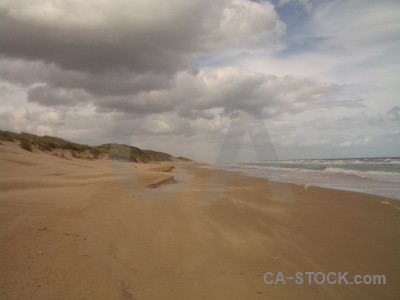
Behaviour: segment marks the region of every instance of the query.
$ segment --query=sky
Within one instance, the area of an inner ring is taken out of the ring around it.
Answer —
[[[259,131],[273,149],[274,157],[280,159],[400,156],[400,1],[377,0],[275,0],[271,1],[221,0],[162,1],[158,0],[67,0],[1,0],[0,5],[0,129],[55,136],[76,142],[94,145],[112,142],[123,143],[207,162],[224,160],[225,150],[232,147],[239,150],[236,160],[261,160],[254,132]],[[236,137],[234,144],[225,143],[230,137]]]

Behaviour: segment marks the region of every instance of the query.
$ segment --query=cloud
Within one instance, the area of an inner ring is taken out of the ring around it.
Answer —
[[[362,52],[369,51],[368,47],[379,48],[382,50],[389,50],[388,45],[395,46],[399,46],[400,28],[400,24],[398,21],[400,15],[399,11],[400,5],[398,1],[385,0],[381,1],[365,0],[342,1],[329,2],[318,9],[313,15],[312,23],[320,25],[312,30],[316,36],[323,38],[323,43],[321,46],[330,46],[329,49],[335,50],[335,47],[339,46],[341,47],[336,49],[356,48]]]
[[[276,111],[264,111],[265,115],[278,113],[280,106],[286,106],[283,102],[294,103],[293,111],[297,110],[306,96],[317,97],[317,86],[311,87],[314,83],[302,82],[306,84],[301,91],[300,83],[290,79],[281,80],[231,69],[211,70],[197,70],[197,60],[200,55],[206,55],[227,47],[260,46],[265,48],[274,47],[280,37],[285,34],[285,24],[280,21],[273,5],[268,2],[254,2],[246,0],[212,1],[136,1],[30,1],[2,1],[0,5],[0,54],[0,79],[28,88],[27,101],[47,106],[73,106],[83,103],[90,103],[100,112],[121,111],[140,114],[159,113],[176,111],[181,117],[213,119],[210,109],[223,108],[226,114],[239,110],[255,115],[270,105],[277,107]],[[272,94],[280,88],[287,92],[286,99]],[[280,84],[285,86],[273,88]]]
[[[279,76],[290,74],[296,77],[313,79],[317,81],[332,81],[345,86],[346,91],[342,89],[345,101],[356,98],[362,98],[364,106],[368,107],[372,112],[383,113],[397,104],[400,91],[397,77],[400,71],[400,66],[397,54],[400,50],[400,2],[388,0],[379,1],[363,0],[355,0],[345,1],[313,1],[313,9],[309,14],[298,16],[297,11],[292,9],[295,5],[291,1],[278,10],[282,15],[282,20],[297,20],[296,24],[288,28],[288,35],[283,38],[282,50],[271,54],[269,51],[254,51],[242,56],[233,58],[225,63],[250,70],[266,73],[273,73]]]
[[[196,75],[185,72],[178,73],[174,79],[171,88],[153,91],[143,91],[134,97],[95,98],[93,103],[101,110],[107,109],[135,113],[157,113],[175,111],[182,117],[192,119],[202,118],[213,119],[212,109],[220,109],[228,115],[238,111],[244,112],[255,117],[269,117],[288,112],[294,113],[323,104],[322,100],[326,97],[337,92],[341,88],[333,83],[320,83],[310,80],[300,80],[290,77],[267,76],[259,73],[245,71],[235,68],[214,68],[200,70]]]
[[[311,108],[324,98],[337,92],[340,87],[332,83],[320,83],[310,80],[302,80],[289,77],[284,77],[268,76],[263,74],[241,70],[236,68],[209,68],[201,71],[195,76],[184,73],[178,74],[176,81],[176,87],[167,98],[182,99],[177,107],[181,116],[186,116],[188,112],[192,115],[197,111],[205,111],[217,108],[223,109],[224,113],[229,114],[239,110],[255,117],[269,117],[281,114],[284,112],[290,112],[294,113]],[[190,102],[185,100],[190,98]]]
[[[189,3],[178,1],[163,2],[159,1],[75,1],[67,2],[37,0],[32,2],[20,1],[5,1],[0,4],[1,25],[0,32],[2,58],[0,62],[0,73],[1,79],[27,88],[27,98],[29,102],[51,107],[90,104],[99,112],[126,112],[134,114],[157,114],[175,111],[182,118],[212,120],[216,115],[210,111],[217,109],[226,114],[233,116],[238,110],[257,117],[271,117],[286,112],[297,112],[321,104],[323,99],[339,90],[339,86],[332,83],[320,83],[310,80],[287,77],[282,78],[231,68],[209,68],[200,70],[196,68],[198,55],[206,55],[224,48],[247,45],[273,47],[285,32],[285,25],[280,21],[273,5],[268,2],[255,2],[244,0],[220,1],[193,1]]]
[[[88,97],[87,93],[83,90],[69,89],[58,89],[50,88],[47,86],[36,86],[28,91],[28,101],[38,103],[47,106],[56,106],[60,105],[67,106],[73,106],[81,102],[85,102]]]
[[[339,144],[340,147],[344,147],[355,146],[363,145],[367,144],[372,141],[372,137],[366,137],[361,139],[351,140],[345,141]]]
[[[141,124],[141,128],[145,133],[154,134],[170,134],[172,131],[170,127],[166,122],[159,120],[147,120]]]
[[[156,0],[146,1],[107,1],[103,0],[89,1],[72,0],[67,2],[53,1],[32,1],[13,0],[0,2],[0,37],[2,41],[0,51],[5,56],[54,64],[63,69],[95,73],[118,70],[132,72],[139,74],[149,72],[171,74],[194,66],[198,55],[210,53],[220,48],[249,43],[262,43],[266,46],[285,32],[285,26],[279,19],[273,5],[268,2],[258,3],[244,0],[222,1],[208,1],[200,0],[187,2],[178,0],[165,2]]]
[[[291,2],[297,2],[301,4],[307,12],[310,12],[313,6],[311,2],[312,1],[306,0],[279,0],[278,5],[279,6],[283,6]]]
[[[329,103],[321,101],[328,96],[337,93],[341,87],[333,83],[321,83],[311,80],[288,77],[279,77],[233,68],[207,68],[194,73],[187,71],[178,72],[172,76],[154,76],[148,73],[144,74],[127,74],[107,73],[99,75],[94,75],[77,71],[66,71],[54,65],[36,61],[8,60],[2,59],[0,63],[0,74],[3,80],[22,85],[28,88],[28,101],[47,106],[72,106],[82,103],[91,103],[100,112],[120,111],[140,114],[170,112],[174,111],[183,117],[191,119],[201,118],[212,119],[214,115],[209,111],[218,107],[225,113],[230,114],[236,111],[242,111],[257,117],[270,117],[286,112],[296,112],[317,106],[330,105],[342,105],[338,101]]]
[[[9,105],[5,106],[0,106],[0,128],[7,130],[16,131],[27,131],[33,129],[31,125],[32,116],[28,109],[24,107],[16,107]]]
[[[134,94],[140,91],[164,88],[168,86],[170,77],[165,74],[156,74],[149,72],[138,74],[125,71],[111,71],[93,74],[80,71],[65,70],[57,66],[53,63],[46,63],[42,61],[31,61],[20,59],[3,59],[0,59],[0,77],[9,82],[29,87],[35,84],[47,84],[49,87],[58,88],[83,89],[90,93],[97,95],[125,95]]]
[[[336,127],[362,126],[360,127],[373,126],[381,126],[400,125],[400,116],[399,114],[400,110],[399,106],[395,106],[387,112],[383,114],[375,114],[371,115],[365,114],[360,114],[343,116],[337,119],[335,123]]]
[[[398,1],[342,1],[274,0],[276,7],[268,1],[228,0],[161,1],[91,0],[86,1],[20,0],[2,0],[0,4],[0,60],[1,128],[56,135],[79,142],[95,144],[112,141],[132,144],[190,156],[194,152],[205,158],[211,150],[216,151],[234,117],[244,123],[261,117],[278,147],[295,149],[292,154],[309,156],[311,147],[321,148],[323,153],[348,141],[362,141],[365,136],[373,137],[369,145],[377,143],[379,134],[398,126],[399,112],[397,105],[399,64],[396,55],[399,45]],[[355,144],[341,149],[351,149]]]
[[[387,118],[392,122],[400,122],[400,107],[398,106],[394,106],[387,114]]]

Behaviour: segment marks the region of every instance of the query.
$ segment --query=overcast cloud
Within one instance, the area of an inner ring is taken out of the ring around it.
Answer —
[[[400,25],[400,5],[398,1],[322,1],[300,0],[253,1],[245,0],[219,1],[139,1],[73,0],[65,1],[37,0],[33,1],[3,0],[0,5],[0,127],[4,129],[53,135],[83,143],[98,144],[115,141],[210,161],[215,159],[231,121],[239,118],[243,123],[259,118],[265,123],[280,158],[323,157],[394,156],[400,155],[399,81]],[[247,152],[244,157],[256,158]]]

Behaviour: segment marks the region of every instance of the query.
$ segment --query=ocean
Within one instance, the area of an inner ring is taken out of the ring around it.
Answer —
[[[248,162],[217,163],[213,167],[232,171],[241,172],[247,175],[267,178],[274,181],[294,183],[309,186],[317,186],[365,193],[379,195],[400,200],[400,157],[390,157],[386,158],[363,158],[341,159],[311,159]]]

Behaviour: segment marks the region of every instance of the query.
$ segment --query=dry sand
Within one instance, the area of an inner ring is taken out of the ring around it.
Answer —
[[[399,202],[369,195],[311,187],[292,185],[295,202],[273,201],[267,180],[235,175],[222,171],[215,173],[221,178],[232,176],[220,199],[204,202],[202,196],[211,170],[196,167],[194,163],[175,163],[176,169],[185,168],[190,171],[191,176],[183,191],[172,198],[156,201],[137,199],[121,187],[115,176],[109,160],[62,159],[39,151],[31,153],[21,149],[14,143],[3,142],[0,149],[0,299],[400,299],[400,217]],[[286,284],[268,285],[263,280],[264,272],[283,272],[287,277],[299,272],[348,272],[352,274],[385,274],[387,285],[349,285],[309,284],[297,285],[293,281]],[[133,169],[146,184],[158,183],[170,177],[171,163],[159,164],[134,164]],[[179,180],[175,182],[150,189],[159,195],[166,189],[179,185]]]

